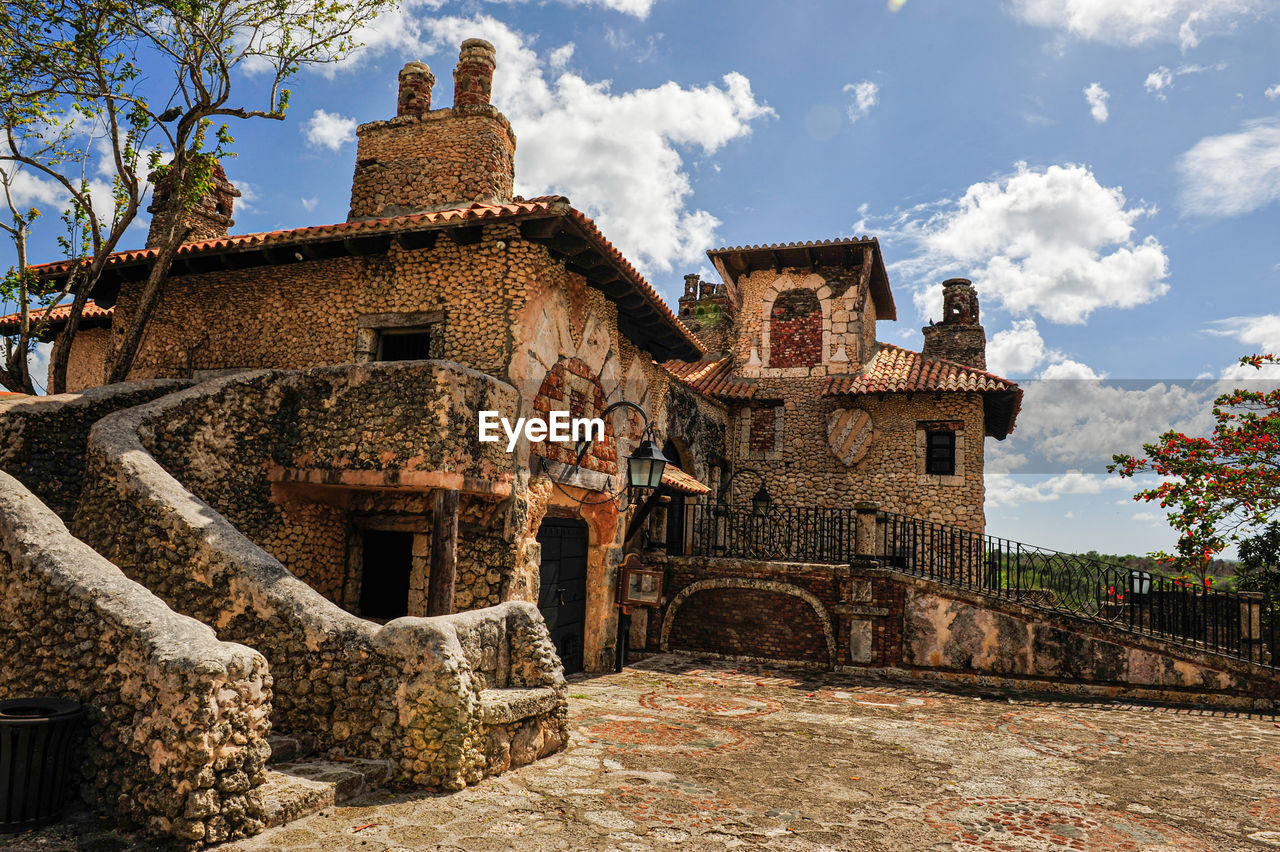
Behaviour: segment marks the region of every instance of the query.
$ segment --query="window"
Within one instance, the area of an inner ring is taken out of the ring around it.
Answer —
[[[433,335],[430,329],[388,330],[380,331],[376,361],[387,361],[420,360],[433,357]]]
[[[822,362],[822,334],[823,328],[821,304],[814,291],[806,288],[796,288],[779,295],[771,308],[770,321],[769,367],[812,367]]]
[[[442,311],[368,314],[358,317],[354,362],[419,360],[445,357],[444,336],[444,316]]]
[[[955,474],[956,450],[956,436],[954,431],[947,430],[926,431],[926,473],[930,475],[950,476]]]

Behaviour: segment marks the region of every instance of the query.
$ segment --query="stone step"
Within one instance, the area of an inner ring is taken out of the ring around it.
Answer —
[[[390,781],[392,768],[389,761],[357,759],[347,760],[313,758],[304,760],[273,765],[262,788],[265,810],[265,821],[268,827],[281,825],[372,791]]]
[[[488,724],[508,724],[552,711],[566,702],[563,695],[555,690],[545,687],[537,688],[497,688],[485,689],[480,693],[481,713],[482,720]]]
[[[276,764],[293,762],[306,758],[316,751],[316,737],[312,734],[273,734],[267,736],[267,741],[272,753],[268,759],[268,764]]]

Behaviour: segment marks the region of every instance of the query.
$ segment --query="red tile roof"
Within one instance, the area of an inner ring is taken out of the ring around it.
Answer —
[[[714,360],[706,360],[693,362],[674,360],[664,362],[661,366],[682,382],[703,394],[730,399],[749,399],[755,394],[755,384],[733,376],[734,360],[731,355]]]
[[[82,320],[106,320],[112,316],[113,308],[102,308],[96,305],[93,300],[88,300],[84,307],[82,314]],[[55,306],[49,314],[48,322],[51,331],[57,331],[70,315],[71,303]],[[18,334],[21,319],[19,313],[14,313],[0,318],[0,335]],[[44,316],[44,309],[29,311],[30,322],[34,323]]]
[[[975,392],[987,395],[987,433],[1002,439],[1013,429],[1022,399],[1022,390],[1016,383],[988,372],[945,360],[924,359],[923,354],[880,342],[877,351],[859,374],[828,377],[823,396],[837,396],[876,393],[915,392]]]
[[[965,392],[1018,391],[1016,383],[987,372],[944,360],[927,360],[919,353],[888,344],[879,343],[877,352],[858,375],[833,376],[828,379],[824,395],[914,391],[958,391]]]
[[[562,217],[573,222],[587,239],[608,259],[624,281],[639,294],[690,354],[703,352],[703,348],[694,335],[680,323],[664,300],[610,241],[604,237],[591,219],[571,206],[567,198],[560,196],[545,196],[499,205],[477,203],[464,207],[385,218],[224,237],[184,244],[176,251],[176,259],[271,247],[303,245],[309,243],[381,235],[389,236],[442,227],[471,225],[497,219],[532,219]],[[156,258],[159,249],[152,248],[115,252],[108,259],[108,268],[145,262]],[[55,277],[66,273],[78,262],[65,260],[32,267],[40,276]]]
[[[673,464],[668,463],[664,469],[661,481],[662,485],[681,493],[696,495],[710,493],[710,488],[702,483]]]

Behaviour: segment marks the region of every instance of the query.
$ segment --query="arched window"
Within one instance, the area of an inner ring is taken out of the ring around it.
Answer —
[[[822,362],[822,314],[820,302],[813,290],[806,288],[796,288],[779,295],[773,304],[770,317],[769,367],[812,367]]]

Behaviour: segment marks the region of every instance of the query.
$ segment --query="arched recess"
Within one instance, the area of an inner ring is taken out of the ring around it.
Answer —
[[[834,668],[837,654],[835,634],[830,618],[821,602],[810,592],[795,585],[778,581],[758,579],[713,578],[694,582],[684,588],[673,598],[666,611],[661,629],[660,648],[663,652],[669,651],[670,635],[680,606],[691,596],[700,592],[713,589],[744,589],[773,592],[800,598],[812,608],[822,628],[827,648],[828,668]]]
[[[831,353],[831,331],[832,291],[820,274],[812,273],[801,278],[788,274],[779,275],[764,294],[761,305],[761,351],[764,369],[781,369],[773,363],[773,344],[771,327],[775,304],[783,294],[798,288],[805,288],[814,292],[821,309],[821,351],[816,366],[824,364]]]

